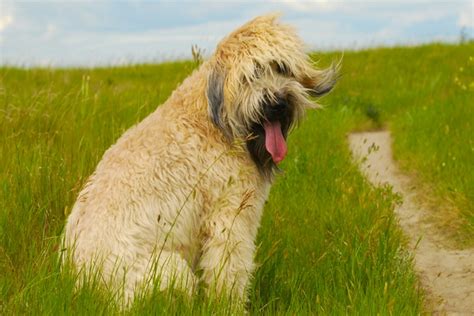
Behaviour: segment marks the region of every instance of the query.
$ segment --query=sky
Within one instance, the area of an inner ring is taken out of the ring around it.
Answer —
[[[82,0],[42,1],[0,0],[0,64],[23,66],[90,66],[162,61],[191,58],[191,45],[196,44],[208,55],[212,53],[218,41],[231,31],[253,17],[270,12],[280,12],[282,21],[293,25],[306,43],[309,50],[354,50],[378,46],[411,45],[436,41],[449,42],[459,41],[462,33],[468,38],[474,38],[474,0],[446,0],[442,1],[412,0],[340,0],[334,1],[328,0],[208,1],[200,0],[174,1],[100,0],[90,1]]]

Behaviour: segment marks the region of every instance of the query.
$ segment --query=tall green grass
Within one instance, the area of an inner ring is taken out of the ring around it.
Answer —
[[[458,244],[469,246],[474,245],[474,155],[474,42],[460,45],[449,45],[435,44],[409,48],[390,48],[345,53],[343,76],[337,91],[328,98],[331,106],[353,108],[356,114],[359,129],[387,127],[393,132],[395,157],[402,167],[416,178],[419,189],[425,192],[425,203],[429,204],[434,211],[432,220]],[[332,58],[335,54],[328,54],[325,58]]]
[[[418,170],[423,179],[432,181],[443,194],[453,177],[440,176],[423,167],[430,155],[428,149],[411,150],[413,145],[422,134],[432,134],[431,140],[442,137],[443,130],[434,127],[458,113],[449,132],[464,131],[469,123],[467,100],[470,92],[461,92],[455,84],[449,85],[449,75],[468,54],[469,46],[430,45],[416,48],[379,49],[345,54],[341,82],[333,94],[321,102],[328,106],[324,110],[308,113],[306,120],[289,138],[289,153],[282,165],[283,173],[278,177],[268,200],[258,237],[257,268],[250,292],[249,312],[272,314],[378,314],[415,315],[423,312],[423,294],[418,288],[410,257],[404,249],[404,241],[392,213],[395,197],[386,189],[374,189],[368,185],[352,162],[347,146],[346,136],[351,130],[388,125],[395,131],[396,156],[409,170]],[[90,175],[106,149],[128,128],[152,112],[195,67],[191,62],[95,69],[29,69],[2,68],[0,74],[0,213],[0,301],[2,314],[120,313],[111,295],[93,283],[78,291],[74,290],[74,276],[67,269],[61,273],[57,259],[59,239],[65,220],[84,181]],[[138,300],[127,313],[227,314],[233,312],[228,301],[209,300],[203,294],[190,299],[179,293],[155,293]],[[459,143],[451,144],[448,135],[446,144],[466,154],[461,145],[470,136],[463,132]],[[459,157],[458,162],[466,177],[473,176],[466,159]],[[452,113],[436,105],[440,99],[454,104]],[[328,64],[335,54],[322,55],[322,65]],[[436,152],[443,152],[443,145],[426,144]],[[468,189],[461,180],[456,190],[462,194]],[[426,125],[432,129],[414,133],[415,128]],[[418,120],[410,126],[406,118],[409,114]],[[465,193],[465,200],[472,204],[472,197]],[[429,115],[414,115],[425,110]]]

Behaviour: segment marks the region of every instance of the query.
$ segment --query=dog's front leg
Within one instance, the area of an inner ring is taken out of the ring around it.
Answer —
[[[204,243],[202,247],[202,255],[200,261],[200,268],[203,272],[202,276],[203,280],[208,286],[208,292],[211,297],[215,295],[219,296],[228,295],[241,301],[246,301],[246,292],[251,275],[254,269],[254,258],[255,246],[254,242],[259,224],[261,209],[250,205],[242,205],[242,201],[233,206],[228,205],[221,209],[217,210],[203,222]]]

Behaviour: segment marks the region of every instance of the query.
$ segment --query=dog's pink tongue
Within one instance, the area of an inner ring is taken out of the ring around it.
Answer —
[[[265,136],[265,145],[267,150],[271,155],[274,162],[278,164],[284,159],[287,153],[287,146],[284,138],[282,134],[280,122],[276,120],[276,122],[264,122]]]

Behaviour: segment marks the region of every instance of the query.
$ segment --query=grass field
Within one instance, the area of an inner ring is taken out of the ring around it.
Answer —
[[[395,198],[389,190],[373,189],[367,184],[351,161],[345,136],[352,130],[388,126],[394,131],[397,160],[428,189],[427,200],[446,203],[449,207],[439,209],[438,224],[451,232],[458,243],[471,244],[474,221],[473,122],[473,92],[474,62],[470,60],[474,44],[461,45],[432,45],[410,48],[378,49],[344,54],[343,78],[334,93],[321,102],[328,106],[325,110],[308,113],[307,120],[289,137],[289,154],[282,166],[285,171],[276,181],[267,204],[258,238],[257,269],[252,286],[249,308],[250,313],[397,315],[412,315],[422,313],[424,299],[413,271],[411,258],[404,249],[404,241],[392,213]],[[105,150],[128,128],[152,112],[195,67],[190,61],[173,63],[94,69],[0,69],[0,230],[0,314],[90,314],[119,312],[111,297],[93,284],[79,291],[74,291],[74,277],[67,271],[60,273],[57,257],[60,235],[66,218],[81,186],[93,170]],[[227,302],[211,301],[202,296],[188,299],[176,293],[154,293],[151,297],[138,300],[129,314],[166,313],[222,314],[231,310]],[[341,53],[317,54],[324,66]],[[444,215],[450,218],[449,225],[441,222]]]
[[[356,126],[360,129],[387,127],[394,133],[394,147],[396,158],[406,170],[419,180],[418,184],[426,193],[426,202],[435,210],[432,220],[459,245],[474,246],[474,132],[474,43],[462,45],[428,45],[420,47],[370,50],[356,53],[346,53],[344,59],[344,77],[337,90],[328,100],[331,106],[352,108],[361,118]]]

